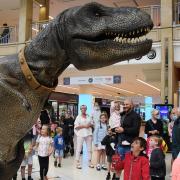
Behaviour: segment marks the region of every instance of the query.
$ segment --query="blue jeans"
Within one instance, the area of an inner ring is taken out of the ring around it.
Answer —
[[[126,153],[130,152],[131,148],[131,146],[126,146],[118,145],[117,150],[117,151],[121,158],[121,160],[124,160],[125,156]]]

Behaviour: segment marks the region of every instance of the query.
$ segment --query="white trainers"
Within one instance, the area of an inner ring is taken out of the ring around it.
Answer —
[[[129,142],[125,140],[126,141],[122,141],[122,145],[130,145],[130,143]]]
[[[110,143],[110,145],[115,152],[115,143]]]

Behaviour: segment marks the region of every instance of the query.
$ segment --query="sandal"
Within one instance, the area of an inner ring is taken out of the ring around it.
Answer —
[[[89,164],[89,168],[94,168],[94,165],[93,164]]]
[[[79,162],[76,166],[77,169],[82,169],[82,167]]]

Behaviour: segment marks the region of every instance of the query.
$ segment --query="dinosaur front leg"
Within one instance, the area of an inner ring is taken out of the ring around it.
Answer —
[[[4,88],[5,90],[6,91],[12,94],[13,95],[14,95],[19,98],[21,102],[22,100],[22,104],[26,109],[27,111],[31,111],[32,109],[30,104],[27,100],[24,95],[15,89],[10,85],[6,82],[1,79],[0,80],[0,88]]]
[[[23,140],[19,141],[19,142],[15,148],[16,155],[15,159],[14,159],[10,161],[2,161],[0,158],[0,180],[12,180],[12,178],[17,172],[24,157],[24,153]]]

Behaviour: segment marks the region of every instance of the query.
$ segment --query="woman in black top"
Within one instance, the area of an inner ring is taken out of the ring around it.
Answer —
[[[163,123],[160,119],[159,115],[159,111],[155,109],[152,111],[152,118],[146,122],[145,129],[145,135],[146,133],[148,137],[152,135],[158,135],[162,137],[163,133]]]

